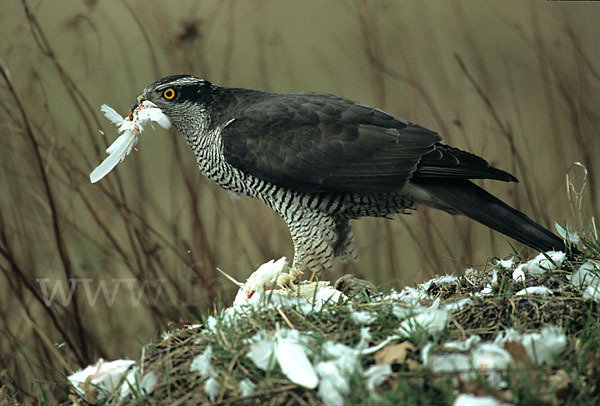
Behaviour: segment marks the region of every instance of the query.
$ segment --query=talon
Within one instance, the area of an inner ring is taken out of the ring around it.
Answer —
[[[296,284],[300,278],[303,272],[299,269],[294,266],[287,273],[283,273],[279,275],[277,282],[278,285],[282,287],[287,288],[293,291],[296,289]]]

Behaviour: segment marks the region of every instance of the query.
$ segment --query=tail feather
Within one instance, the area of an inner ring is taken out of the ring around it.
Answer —
[[[559,237],[535,222],[524,214],[504,203],[478,186],[467,180],[436,180],[430,179],[412,182],[426,190],[435,200],[434,206],[444,209],[452,213],[461,213],[497,231],[539,251],[549,251],[553,250],[568,251],[563,240]],[[577,253],[577,249],[571,248],[571,253]]]

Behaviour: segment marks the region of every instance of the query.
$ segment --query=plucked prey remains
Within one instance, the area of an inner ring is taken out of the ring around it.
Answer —
[[[440,209],[452,214],[462,214],[537,250],[566,250],[563,240],[473,183],[471,179],[489,179],[516,182],[516,178],[507,172],[491,167],[483,158],[441,143],[442,138],[435,132],[361,103],[328,94],[306,93],[279,94],[246,89],[219,87],[194,76],[178,75],[163,78],[146,87],[132,107],[144,100],[152,101],[169,117],[173,125],[186,139],[202,172],[223,188],[259,199],[279,214],[289,227],[295,249],[293,269],[317,272],[332,267],[335,257],[344,261],[357,259],[350,221],[364,216],[387,217],[413,210],[420,204]]]

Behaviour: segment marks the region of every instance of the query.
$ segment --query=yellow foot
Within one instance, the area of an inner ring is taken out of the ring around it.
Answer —
[[[278,278],[277,283],[283,287],[290,288],[288,289],[294,290],[297,282],[302,274],[302,270],[294,266],[292,266],[289,271],[290,272],[280,274]]]

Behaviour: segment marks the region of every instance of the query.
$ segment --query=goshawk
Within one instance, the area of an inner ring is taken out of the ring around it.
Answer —
[[[201,171],[222,188],[258,199],[278,213],[288,225],[294,245],[293,269],[317,272],[332,267],[334,259],[357,260],[350,221],[364,216],[389,217],[416,209],[420,204],[436,208],[452,214],[463,214],[537,250],[566,250],[563,240],[473,183],[471,179],[491,179],[512,182],[518,181],[512,174],[490,166],[483,158],[442,143],[440,134],[380,110],[348,99],[327,94],[309,93],[279,94],[247,89],[219,87],[203,79],[186,75],[177,75],[163,78],[149,85],[132,105],[132,111],[141,100],[152,101],[168,116],[194,153]]]

